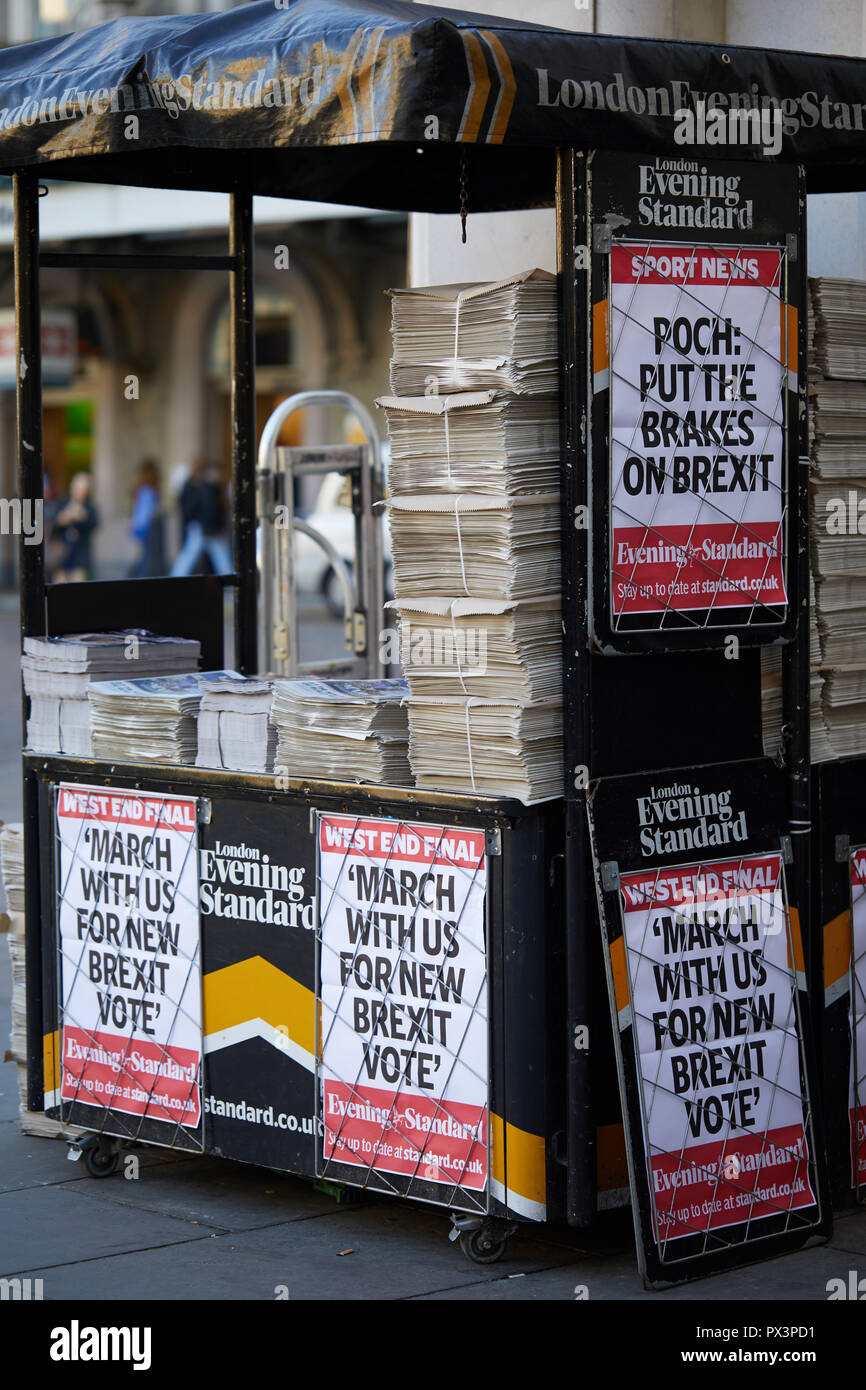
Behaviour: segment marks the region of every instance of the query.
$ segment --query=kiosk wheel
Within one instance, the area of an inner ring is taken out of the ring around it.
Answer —
[[[495,1233],[487,1230],[482,1226],[469,1231],[462,1231],[459,1238],[461,1250],[473,1262],[479,1264],[491,1264],[500,1260],[504,1254],[508,1243],[508,1236]]]
[[[99,1140],[95,1143],[86,1147],[83,1151],[85,1167],[89,1175],[95,1178],[103,1178],[112,1175],[119,1167],[121,1156],[119,1145],[110,1141]]]

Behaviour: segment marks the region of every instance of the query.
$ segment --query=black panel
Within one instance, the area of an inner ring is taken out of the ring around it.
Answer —
[[[54,585],[46,588],[47,634],[53,636],[76,632],[144,628],[159,634],[200,640],[202,649],[200,666],[205,670],[220,670],[223,666],[223,593],[225,576],[201,576],[149,578],[140,580],[97,581]]]

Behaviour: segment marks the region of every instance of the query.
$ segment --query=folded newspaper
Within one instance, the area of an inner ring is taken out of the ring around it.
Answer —
[[[196,671],[200,657],[200,643],[196,640],[154,634],[141,628],[109,632],[72,634],[60,637],[25,637],[21,665],[25,692],[31,701],[26,735],[29,748],[36,752],[91,756],[92,748],[87,690],[91,683],[111,677],[145,677]]]
[[[284,776],[411,786],[411,774],[408,761],[408,720],[404,702],[409,690],[405,681],[397,679],[358,681],[307,678],[275,681],[271,716],[279,737],[274,770]]]
[[[559,596],[512,601],[459,598],[398,599],[385,604],[387,609],[399,614],[400,662],[412,696],[460,696],[501,697],[525,702],[562,697],[562,628]]]
[[[205,691],[213,684],[238,675],[235,671],[215,671],[101,682],[90,685],[87,693],[91,708],[91,727],[94,758],[104,761],[168,762],[182,764],[195,763],[197,748],[197,714]]]
[[[516,497],[499,494],[419,494],[389,498],[387,502],[391,535],[395,594],[399,599],[432,594],[507,599],[535,597],[560,591],[560,496],[557,492]]]
[[[527,805],[562,795],[564,771],[562,738],[563,734],[562,704],[557,701],[541,701],[529,704],[501,699],[409,697],[409,759],[417,788],[517,799]]]
[[[239,676],[213,682],[205,691],[199,708],[197,766],[259,773],[272,772],[276,749],[276,732],[270,714],[273,697],[273,682],[268,678]]]
[[[402,398],[386,396],[377,399],[387,418],[391,457],[388,479],[391,495],[430,491],[527,493],[550,491],[558,487],[560,475],[560,421],[556,398],[523,397],[499,390]]]
[[[390,291],[392,310],[391,392],[398,397],[500,387],[521,394],[556,394],[559,382],[557,279],[548,272],[536,269],[495,282],[403,288]]]

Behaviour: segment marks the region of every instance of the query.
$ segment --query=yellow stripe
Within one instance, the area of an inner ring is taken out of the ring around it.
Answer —
[[[313,1055],[316,1047],[316,1001],[314,993],[258,955],[205,975],[203,981],[203,1001],[204,1035],[219,1033],[255,1018],[260,1018],[274,1027],[285,1031],[290,1040]]]
[[[487,143],[502,143],[511,114],[516,94],[516,83],[510,61],[500,40],[491,31],[480,31],[482,35],[486,39],[497,56],[504,86],[498,111],[494,124],[487,138]]]
[[[385,30],[383,25],[373,31],[362,61],[358,70],[359,76],[358,82],[363,112],[366,107],[365,115],[369,121],[369,132],[375,131],[375,119],[373,107],[372,71],[373,59]]]
[[[509,1191],[544,1206],[546,1199],[545,1141],[543,1137],[532,1134],[503,1121],[501,1117],[494,1114],[490,1118],[490,1165],[491,1177]]]
[[[483,114],[491,87],[491,83],[480,42],[476,35],[465,30],[461,35],[465,45],[475,85],[475,90],[460,139],[464,142],[473,142],[477,141]]]
[[[354,110],[350,87],[352,68],[359,48],[363,40],[365,31],[360,28],[353,36],[346,51],[344,64],[334,87],[334,91],[340,102],[347,131],[354,133]]]
[[[630,999],[625,950],[625,939],[623,935],[610,944],[610,953],[612,973],[617,1011],[618,1014],[629,1005]]]
[[[793,942],[794,962],[794,968],[797,973],[805,974],[805,964],[799,916],[798,910],[794,907],[790,907],[789,911],[790,915],[791,931],[788,947],[788,964],[791,965],[791,942]]]
[[[780,310],[782,341],[781,358],[790,371],[796,375],[798,370],[798,311],[796,307],[780,302]]]
[[[43,1036],[43,1092],[48,1093],[58,1090],[60,1081],[59,1033],[57,1030]]]
[[[609,339],[608,306],[607,301],[602,301],[593,305],[593,373],[597,374],[610,366],[609,350]]]
[[[848,908],[825,925],[823,930],[824,952],[824,986],[826,990],[848,973],[850,965],[851,939],[850,918]]]

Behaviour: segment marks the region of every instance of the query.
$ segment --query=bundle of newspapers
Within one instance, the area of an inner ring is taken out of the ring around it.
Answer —
[[[520,394],[555,395],[559,386],[557,285],[552,273],[535,269],[495,282],[433,286],[391,290],[393,348],[390,378],[392,395],[412,396],[499,387]]]
[[[220,671],[98,682],[89,685],[87,693],[90,704],[93,756],[98,760],[193,764],[197,751],[197,716],[204,693],[211,685],[224,682],[227,677],[239,677],[235,671]]]
[[[27,729],[27,744],[35,752],[91,756],[92,750],[88,689],[91,683],[113,677],[144,677],[196,671],[200,656],[200,644],[197,640],[157,635],[137,628],[112,632],[72,634],[60,637],[25,637],[21,663],[25,692],[31,700]]]
[[[455,492],[502,492],[514,495],[555,490],[560,484],[560,427],[556,397],[520,396],[507,392],[493,390],[401,398],[386,395],[375,402],[386,414],[390,444],[389,488],[393,496],[444,489]]]
[[[811,508],[812,565],[815,582],[814,614],[821,647],[820,663],[822,716],[833,755],[846,757],[866,752],[866,282],[826,279],[810,280],[814,336],[811,357],[818,370],[812,381],[811,446],[813,469]],[[813,760],[820,761],[820,753],[813,748]]]
[[[813,356],[824,376],[844,380],[866,381],[866,282],[850,279],[819,277],[809,281],[814,315],[815,338]]]
[[[391,601],[385,607],[400,616],[400,662],[412,696],[474,696],[531,702],[562,697],[561,610],[558,595],[517,601],[456,598],[403,599]]]
[[[562,793],[562,688],[560,591],[561,511],[559,445],[557,302],[554,281],[546,273],[534,271],[494,283],[393,292],[391,396],[379,400],[387,415],[391,448],[390,497],[387,503],[396,598],[389,608],[399,616],[401,663],[409,685],[409,759],[418,787],[536,802]]]
[[[430,492],[392,497],[387,502],[391,535],[395,595],[400,599],[431,594],[509,599],[538,596],[558,592],[560,572],[560,497],[557,492],[514,497],[504,494]]]
[[[308,678],[274,681],[271,717],[278,736],[275,771],[283,777],[412,785],[408,757],[408,726],[405,702],[409,688],[404,680],[332,680]]]
[[[517,799],[527,805],[561,795],[563,783],[562,741],[562,704],[559,700],[524,702],[480,698],[412,697],[409,701],[410,729],[409,758],[417,787]]]
[[[766,755],[774,758],[780,753],[783,725],[783,698],[782,649],[777,646],[761,647],[761,691],[763,746]],[[832,759],[835,755],[825,720],[823,699],[824,679],[821,667],[822,663],[821,639],[816,620],[815,581],[810,579],[810,719],[811,761],[816,762]]]
[[[272,682],[269,678],[233,676],[209,684],[202,697],[198,715],[198,742],[196,766],[262,773],[273,771],[277,737],[270,713],[273,696]]]

